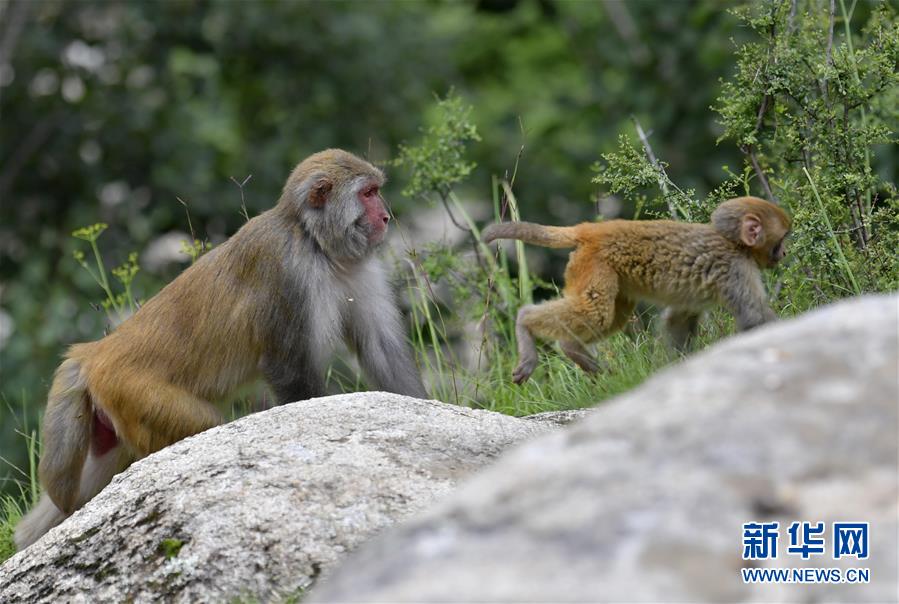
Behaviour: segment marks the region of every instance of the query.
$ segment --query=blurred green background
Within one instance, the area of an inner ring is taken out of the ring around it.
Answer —
[[[153,259],[165,233],[189,231],[182,200],[186,201],[197,237],[218,242],[242,225],[240,180],[253,176],[242,189],[250,216],[272,206],[291,167],[306,155],[326,147],[341,146],[381,163],[396,156],[398,143],[415,140],[438,96],[453,90],[470,104],[482,141],[471,149],[478,168],[461,193],[489,205],[490,177],[510,173],[522,148],[515,186],[519,203],[527,219],[561,222],[592,219],[600,189],[591,182],[590,166],[605,152],[615,150],[619,133],[633,134],[632,115],[651,133],[652,146],[676,182],[705,194],[726,178],[725,165],[739,172],[742,156],[732,143],[715,144],[722,131],[709,108],[735,68],[735,48],[751,34],[727,10],[728,2],[616,2],[525,0],[354,2],[168,0],[164,2],[24,1],[0,3],[0,387],[0,456],[10,464],[25,465],[20,429],[33,428],[59,357],[67,344],[101,337],[105,314],[91,305],[103,296],[71,255],[85,244],[70,237],[73,229],[100,221],[110,224],[100,243],[108,266],[120,265],[131,251],[140,251],[142,268],[134,285],[137,297],[148,297],[183,268],[184,263]],[[393,168],[387,194],[400,223],[423,205],[399,195],[407,175]],[[871,7],[863,3],[856,10],[860,24]],[[11,468],[0,460],[0,478],[14,475]],[[879,162],[896,162],[895,149]]]

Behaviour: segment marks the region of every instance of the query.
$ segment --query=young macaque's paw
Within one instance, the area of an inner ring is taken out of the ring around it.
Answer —
[[[513,373],[513,382],[520,385],[527,381],[536,367],[537,363],[537,357],[529,357],[521,360]]]

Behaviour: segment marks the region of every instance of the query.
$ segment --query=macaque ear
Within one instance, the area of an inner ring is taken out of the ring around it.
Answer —
[[[749,247],[755,247],[764,240],[764,231],[762,223],[758,216],[751,214],[747,214],[742,218],[740,230],[740,239],[742,243]]]
[[[308,204],[314,208],[320,208],[324,206],[332,189],[332,183],[328,178],[322,177],[315,182],[310,189],[308,197]]]

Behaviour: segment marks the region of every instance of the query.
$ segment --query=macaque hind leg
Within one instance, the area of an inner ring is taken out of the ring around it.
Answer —
[[[605,363],[596,361],[584,345],[582,340],[560,340],[560,347],[563,353],[584,371],[588,373],[595,373],[605,366]],[[620,296],[615,300],[614,315],[611,325],[600,336],[606,336],[619,330],[626,324],[633,314],[636,303]]]
[[[516,335],[518,344],[519,362],[513,373],[513,381],[517,384],[523,384],[530,376],[536,367],[538,359],[535,337],[547,340],[560,340],[566,342],[589,342],[596,339],[588,330],[585,334],[583,322],[583,312],[576,299],[564,298],[558,300],[523,307],[519,312],[516,327]]]
[[[633,316],[636,305],[636,303],[632,300],[619,296],[615,302],[615,312],[613,321],[608,330],[608,334],[621,330]]]
[[[528,379],[536,367],[538,360],[538,356],[535,339],[526,324],[527,319],[530,314],[540,312],[540,306],[533,305],[529,305],[521,308],[518,313],[515,327],[518,355],[518,364],[513,372],[513,381],[517,384],[521,384]]]
[[[81,469],[78,492],[73,508],[77,510],[98,493],[112,480],[113,476],[126,468],[133,459],[132,455],[120,444],[116,444],[116,438],[113,432],[111,438],[106,434],[98,435],[96,421],[93,430],[91,448]],[[46,491],[41,496],[37,504],[22,520],[16,528],[14,538],[17,548],[21,550],[33,543],[51,529],[67,518],[69,514],[60,510],[52,500]]]
[[[537,363],[537,352],[534,338],[562,341],[562,351],[586,371],[595,371],[595,364],[582,345],[608,335],[616,326],[616,316],[617,278],[611,270],[600,270],[601,279],[589,282],[583,290],[556,300],[537,305],[525,306],[519,311],[516,329],[519,352],[519,363],[513,374],[514,382],[520,384],[529,378]]]
[[[111,481],[114,476],[125,469],[133,460],[132,455],[120,444],[99,455],[93,450],[88,455],[82,470],[78,498],[75,508],[79,508],[95,496]]]
[[[112,420],[119,438],[131,453],[137,457],[142,457],[159,450],[179,440],[198,433],[222,423],[221,414],[212,404],[167,381],[149,376],[131,376],[127,379],[122,377],[116,382],[103,388],[92,388],[92,395],[97,403]]]
[[[600,369],[600,365],[594,359],[588,350],[580,342],[573,340],[564,340],[560,342],[560,347],[563,353],[585,372],[590,373],[595,373]]]

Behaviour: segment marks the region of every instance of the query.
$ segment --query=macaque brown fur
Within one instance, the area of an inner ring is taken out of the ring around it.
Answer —
[[[502,223],[489,226],[482,232],[485,242],[501,239],[514,239],[551,248],[576,248],[570,255],[562,298],[537,305],[524,306],[519,312],[515,327],[520,361],[512,377],[517,384],[526,381],[538,363],[535,337],[559,341],[562,351],[585,371],[594,372],[598,367],[584,345],[615,333],[630,319],[638,299],[666,306],[665,319],[676,348],[685,348],[696,329],[700,312],[707,307],[722,304],[733,314],[741,331],[775,319],[763,286],[760,269],[773,267],[784,257],[784,240],[791,227],[791,219],[780,207],[759,198],[743,197],[725,201],[713,212],[711,224],[692,224],[665,220],[651,221],[614,220],[566,227],[543,226],[531,223]]]
[[[328,150],[310,156],[293,170],[276,207],[247,222],[234,236],[199,259],[110,334],[99,341],[72,346],[57,371],[49,396],[43,427],[43,453],[38,467],[44,495],[16,529],[15,540],[21,550],[95,496],[129,462],[223,422],[213,402],[223,399],[240,386],[261,377],[267,381],[281,403],[323,395],[326,364],[341,339],[356,353],[372,387],[425,399],[427,395],[406,339],[384,268],[373,252],[384,239],[389,216],[380,191],[385,176],[378,168],[343,150]]]

